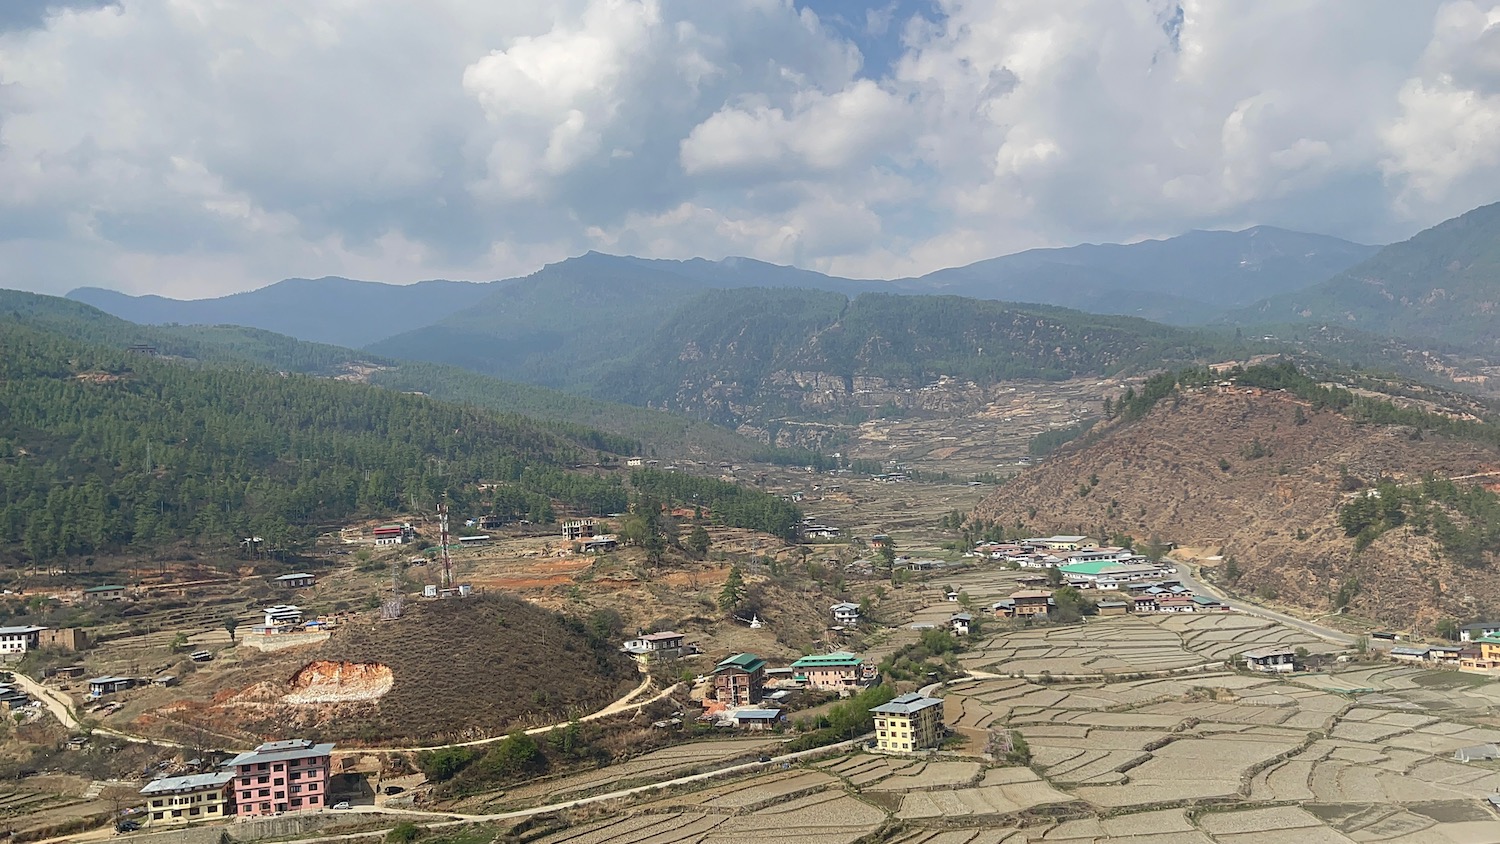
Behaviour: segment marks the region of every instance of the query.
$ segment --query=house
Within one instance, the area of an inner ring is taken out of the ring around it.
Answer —
[[[640,635],[623,643],[622,651],[630,655],[639,662],[647,662],[656,659],[681,656],[685,635],[671,631]]]
[[[958,591],[949,589],[945,593],[945,600],[948,602],[958,602],[960,593]]]
[[[307,573],[293,573],[279,576],[274,579],[276,584],[281,587],[294,589],[310,587],[315,584],[315,576]]]
[[[791,663],[792,678],[802,682],[809,688],[814,689],[842,691],[873,682],[876,675],[875,667],[854,654],[847,652],[835,652],[805,656]]]
[[[763,690],[766,661],[752,654],[740,653],[718,663],[713,672],[717,701],[725,707],[737,707],[748,706],[759,701]]]
[[[185,825],[200,821],[217,821],[235,816],[231,784],[235,777],[233,771],[218,771],[209,773],[155,779],[141,789],[140,793],[146,800],[146,825],[151,827]]]
[[[264,628],[266,632],[275,632],[300,626],[303,620],[303,615],[301,609],[294,605],[277,605],[264,609]]]
[[[891,537],[886,534],[877,534],[870,537],[868,541],[871,548],[876,549],[891,546]]]
[[[1020,618],[1042,616],[1046,616],[1055,604],[1051,590],[1021,590],[1009,596],[1014,603],[1014,616]]]
[[[1015,601],[1011,599],[1002,599],[992,604],[991,609],[994,616],[1001,618],[1015,618]]]
[[[1500,747],[1494,744],[1482,744],[1473,746],[1462,747],[1455,750],[1452,758],[1456,761],[1466,763],[1476,761],[1489,761],[1500,760]]]
[[[595,535],[596,523],[594,519],[569,520],[563,523],[563,535],[564,539],[572,541],[590,538]]]
[[[831,610],[835,624],[847,626],[858,624],[860,618],[859,606],[852,603],[842,602],[831,606]]]
[[[1191,595],[1190,598],[1195,607],[1196,611],[1217,611],[1229,609],[1218,599],[1203,595]]]
[[[492,538],[486,534],[478,534],[474,535],[457,537],[460,547],[466,547],[476,545],[487,544]]]
[[[644,459],[640,457],[632,457],[627,459],[626,464],[628,468],[634,468],[643,467],[645,463]]]
[[[314,744],[308,740],[296,739],[263,743],[254,750],[239,754],[225,763],[224,767],[233,771],[233,794],[236,816],[243,818],[326,808],[333,744]]]
[[[1072,535],[1058,535],[1049,537],[1026,539],[1021,544],[1052,551],[1074,551],[1097,548],[1099,544],[1086,536]]]
[[[1452,667],[1456,667],[1459,663],[1462,653],[1462,649],[1455,646],[1434,646],[1429,649],[1429,659],[1441,665]]]
[[[1392,659],[1409,662],[1427,662],[1430,657],[1430,648],[1426,646],[1402,646],[1390,648],[1389,654]]]
[[[937,746],[943,738],[943,703],[942,699],[925,697],[918,693],[908,693],[899,696],[887,703],[871,708],[877,735],[877,749],[888,752],[909,752]]]
[[[1479,638],[1472,643],[1478,645],[1480,653],[1480,659],[1493,665],[1500,664],[1500,635],[1493,635]]]
[[[751,708],[735,710],[731,717],[738,728],[754,731],[767,731],[776,729],[784,720],[783,710],[771,708]]]
[[[950,628],[955,634],[968,635],[974,620],[972,614],[965,612],[961,612],[950,615]]]
[[[192,661],[196,663],[208,662],[213,660],[213,655],[211,652],[201,650],[190,653],[189,656]]]
[[[835,539],[839,537],[840,533],[840,528],[831,526],[816,524],[812,524],[803,526],[802,530],[804,537],[811,539]]]
[[[0,656],[9,655],[19,655],[38,648],[40,644],[41,633],[48,628],[37,626],[29,625],[27,626],[12,626],[0,627]]]
[[[580,552],[585,553],[603,553],[616,550],[619,544],[617,534],[604,534],[583,540],[580,545]]]
[[[1459,627],[1460,642],[1472,642],[1487,636],[1500,635],[1500,622],[1477,622]]]
[[[400,545],[415,537],[415,532],[411,525],[406,523],[398,524],[392,523],[376,527],[373,532],[376,546]]]
[[[1292,648],[1279,646],[1271,646],[1247,651],[1241,654],[1248,669],[1258,671],[1270,673],[1289,673],[1295,670],[1294,660],[1296,651]]]
[[[83,597],[85,602],[119,601],[125,599],[125,587],[121,585],[102,585],[83,590]]]
[[[1135,613],[1153,613],[1159,610],[1158,599],[1156,595],[1148,594],[1142,594],[1131,597],[1131,611]]]
[[[74,652],[86,649],[89,644],[88,632],[81,628],[42,628],[39,634],[38,647],[44,649]]]
[[[135,685],[135,680],[131,678],[114,676],[103,676],[89,680],[89,697],[98,698],[108,694],[114,694],[129,689]]]
[[[1100,601],[1096,603],[1097,611],[1100,616],[1112,616],[1123,615],[1127,613],[1129,609],[1129,605],[1126,601],[1110,600],[1108,601]]]

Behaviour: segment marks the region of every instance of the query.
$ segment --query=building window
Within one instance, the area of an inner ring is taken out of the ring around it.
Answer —
[[[153,820],[163,820],[164,816],[164,812],[154,812],[152,815]]]
[[[252,795],[250,791],[242,791],[239,797],[243,800],[249,800]]]
[[[286,784],[284,778],[276,777],[273,784],[279,786]]]
[[[307,798],[307,803],[310,805],[317,805],[320,801],[318,796],[314,795]]]

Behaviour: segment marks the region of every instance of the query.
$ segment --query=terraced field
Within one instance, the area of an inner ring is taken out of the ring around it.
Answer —
[[[1224,664],[1251,647],[1273,644],[1323,651],[1327,646],[1294,629],[1240,614],[1102,618],[1077,626],[1000,627],[996,622],[960,657],[973,675],[941,688],[947,724],[967,740],[950,752],[913,756],[849,753],[732,778],[681,785],[670,795],[644,795],[538,839],[543,844],[664,844],[742,841],[843,844],[866,838],[908,844],[1020,844],[1024,842],[1152,842],[1156,844],[1318,844],[1325,842],[1472,844],[1500,841],[1500,820],[1485,799],[1500,792],[1500,762],[1460,763],[1452,757],[1457,747],[1500,742],[1500,683],[1484,683],[1466,675],[1387,663],[1350,663],[1331,673],[1274,676],[1231,671]],[[666,777],[744,754],[767,741],[715,741],[657,751],[620,766],[514,790],[504,799],[513,805],[579,795]],[[1029,749],[1029,765],[1014,766],[982,754],[997,737],[1018,735]],[[988,572],[954,583],[975,598],[1004,593],[1013,574]],[[940,599],[925,612],[943,619],[953,607]]]

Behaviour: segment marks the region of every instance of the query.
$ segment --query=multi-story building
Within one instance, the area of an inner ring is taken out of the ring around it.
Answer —
[[[759,701],[762,695],[764,679],[765,660],[749,653],[741,653],[721,661],[714,670],[714,681],[717,699],[720,704],[730,708],[750,705]]]
[[[0,628],[0,655],[23,654],[38,647],[40,634],[48,628],[36,626],[8,626]]]
[[[828,690],[848,690],[872,682],[876,674],[876,669],[857,655],[846,652],[807,655],[791,663],[793,678],[803,680],[808,688]]]
[[[333,743],[315,744],[306,740],[296,739],[265,743],[226,762],[225,767],[234,771],[234,799],[238,817],[253,817],[305,810],[327,808]]]
[[[147,799],[147,826],[184,825],[202,821],[223,820],[234,816],[234,800],[230,785],[235,777],[234,772],[225,770],[211,773],[155,779],[140,790],[140,794]]]
[[[909,752],[937,746],[943,738],[943,700],[936,698],[929,698],[916,693],[909,693],[897,697],[885,704],[871,708],[870,712],[874,717],[878,749],[890,752]]]

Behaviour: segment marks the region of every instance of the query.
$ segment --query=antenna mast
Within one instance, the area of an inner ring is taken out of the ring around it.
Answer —
[[[441,587],[445,589],[452,588],[454,580],[449,545],[450,540],[447,505],[445,500],[438,505],[441,558],[442,564]]]

